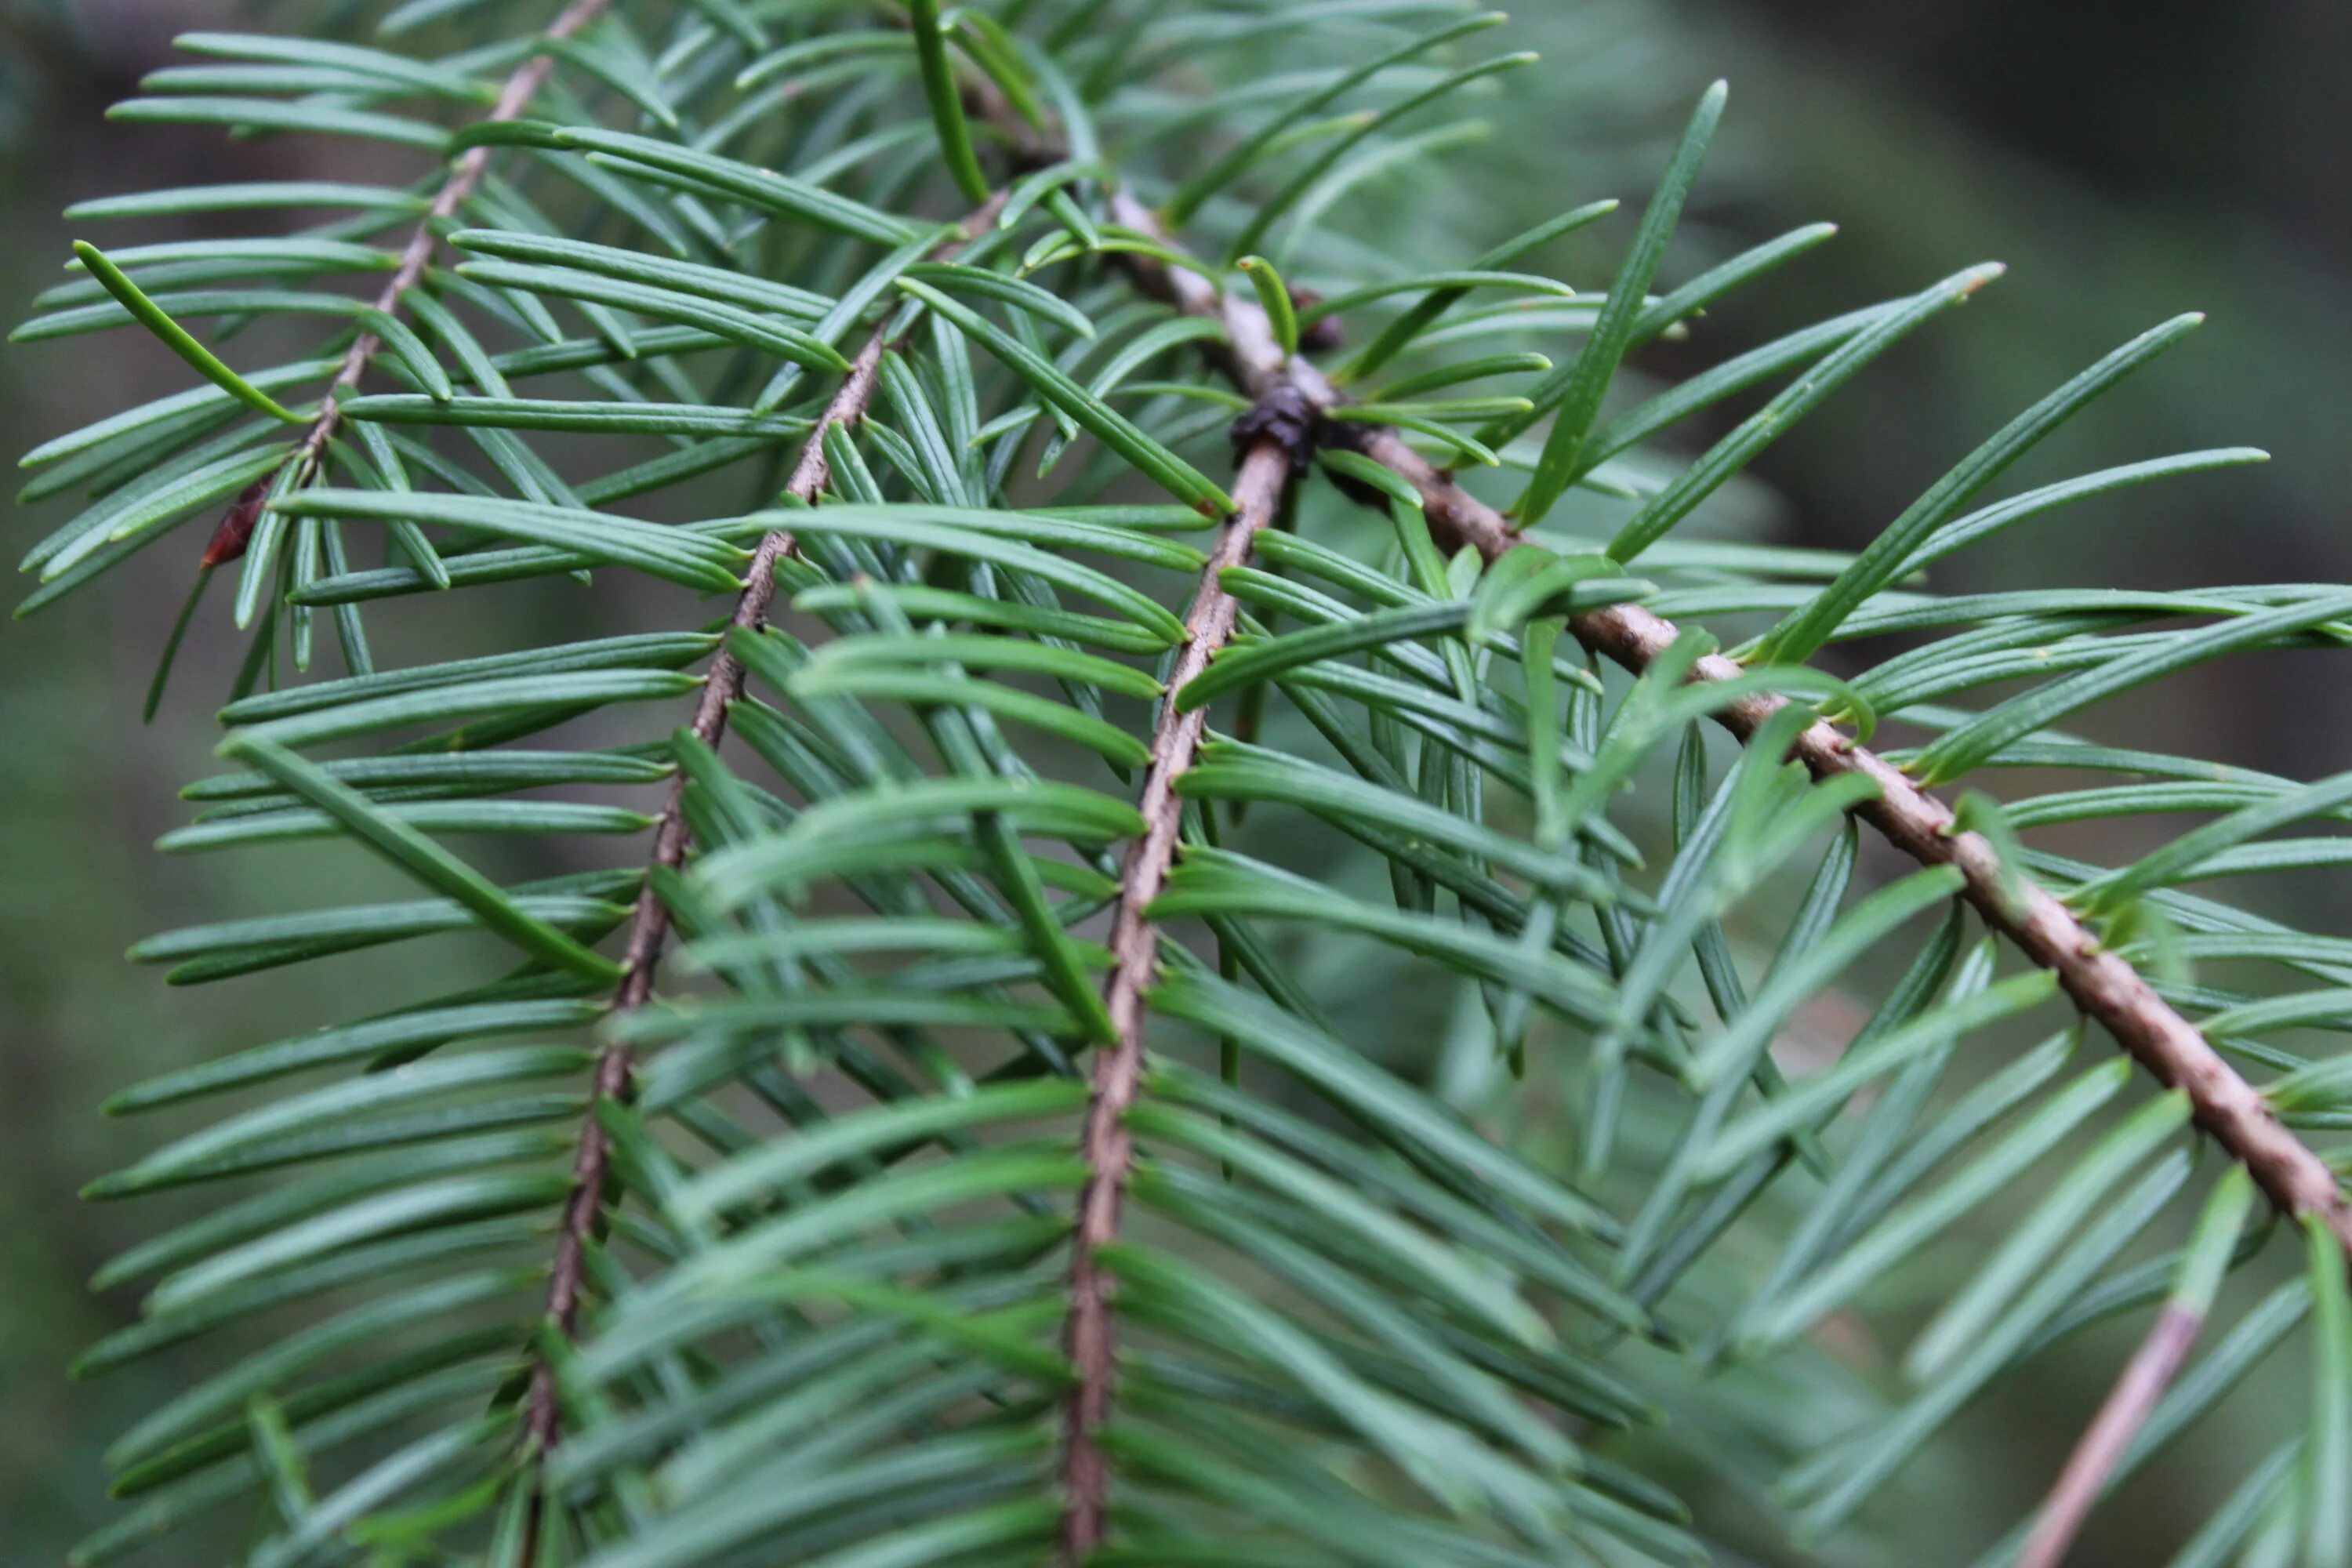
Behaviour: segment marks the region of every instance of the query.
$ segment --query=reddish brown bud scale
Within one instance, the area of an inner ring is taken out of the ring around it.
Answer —
[[[238,495],[216,528],[200,561],[201,567],[208,571],[241,558],[245,554],[277,477],[275,472],[256,480]]]

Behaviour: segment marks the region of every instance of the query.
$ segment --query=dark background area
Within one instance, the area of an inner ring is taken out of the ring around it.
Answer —
[[[2009,415],[2134,332],[2186,309],[2210,312],[2205,329],[2038,454],[2021,481],[2196,447],[2253,443],[2275,454],[2265,468],[2172,481],[2063,513],[1938,569],[1945,588],[2345,580],[2352,459],[2345,413],[2352,342],[2352,9],[2329,1],[1943,0],[1936,5],[1783,0],[1638,7],[1538,0],[1512,30],[1528,40],[1617,38],[1586,72],[1544,66],[1513,91],[1538,134],[1518,151],[1544,177],[1515,199],[1548,213],[1602,193],[1639,201],[1686,105],[1709,78],[1728,75],[1734,96],[1694,221],[1729,244],[1823,217],[1843,225],[1840,239],[1731,304],[1652,367],[1679,373],[1786,329],[1992,258],[2011,264],[2005,281],[1873,371],[1769,452],[1756,472],[1783,497],[1771,532],[1788,542],[1856,547]],[[137,936],[253,902],[250,867],[157,859],[150,842],[183,818],[173,791],[207,767],[210,699],[236,657],[218,585],[164,720],[142,729],[138,698],[193,565],[175,542],[38,619],[0,628],[0,1563],[49,1563],[104,1514],[97,1455],[106,1439],[197,1370],[167,1358],[80,1389],[64,1382],[62,1365],[128,1309],[84,1292],[88,1274],[154,1219],[80,1204],[75,1189],[125,1156],[132,1132],[97,1115],[105,1094],[209,1040],[306,1020],[278,986],[175,993],[120,958]],[[165,58],[173,32],[251,16],[226,0],[0,0],[0,314],[14,321],[67,255],[66,202],[124,189],[324,168],[328,153],[107,124],[101,111]],[[2273,655],[2111,706],[2086,729],[2309,777],[2352,765],[2352,710],[2336,663]],[[15,450],[186,382],[176,363],[126,334],[0,353],[0,430]],[[1968,1487],[1943,1506],[2018,1509],[2041,1489],[2099,1388],[2095,1357],[1963,1425]],[[1643,85],[1598,146],[1586,95],[1594,73]],[[2158,1509],[2094,1541],[2083,1562],[2140,1563],[2132,1528],[2173,1537]],[[11,559],[58,520],[54,507],[7,511]]]
[[[1754,0],[1706,11],[1677,46],[1700,70],[1733,79],[1730,140],[1761,210],[1754,228],[1822,216],[1843,225],[1840,238],[1750,298],[1777,321],[1810,320],[1985,258],[2008,262],[2010,274],[1949,323],[1822,410],[1822,422],[1774,449],[1758,471],[1793,501],[1790,531],[1808,543],[1858,547],[1995,424],[2128,336],[2185,310],[2208,312],[2207,326],[2063,432],[2019,478],[2035,479],[2195,447],[2249,443],[2273,453],[2268,465],[2140,489],[2050,519],[1938,568],[1938,586],[1953,590],[2076,584],[2142,586],[2344,579],[2352,463],[2343,395],[2352,342],[2352,110],[2339,83],[2352,58],[2352,10],[2320,3],[2045,5],[1976,0],[1930,6]],[[2260,666],[2238,666],[2116,706],[2102,721],[2182,748],[2307,776],[2352,764],[2335,700],[2311,688],[2306,662],[2292,679],[2253,679]]]

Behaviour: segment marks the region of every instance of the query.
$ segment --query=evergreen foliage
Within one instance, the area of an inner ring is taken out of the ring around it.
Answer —
[[[88,245],[15,339],[152,331],[201,379],[31,452],[28,493],[71,512],[25,559],[41,612],[160,542],[202,560],[148,703],[194,614],[227,612],[252,641],[174,854],[279,846],[396,868],[404,900],[232,915],[131,950],[188,985],[381,947],[414,1001],[276,1042],[222,1042],[109,1102],[142,1153],[90,1188],[108,1202],[199,1187],[206,1204],[106,1268],[142,1306],[79,1374],[225,1333],[221,1369],[122,1432],[109,1456],[125,1511],[79,1558],[169,1560],[228,1529],[248,1563],[701,1568],[740,1564],[1672,1564],[1881,1542],[1896,1561],[1952,1557],[1865,1507],[1984,1391],[2102,1324],[2147,1335],[2044,1507],[1981,1561],[2053,1563],[2090,1509],[2276,1357],[2299,1357],[2306,1401],[2258,1411],[2232,1496],[2173,1561],[2352,1566],[2351,1145],[2352,940],[2288,930],[2189,885],[2344,864],[2352,788],[2096,742],[2070,729],[2104,700],[2228,655],[2352,640],[2352,591],[2333,584],[1937,595],[1928,567],[2080,500],[2262,457],[2204,449],[2003,490],[2010,467],[2197,324],[2184,316],[2128,342],[1986,438],[1850,559],[1695,531],[1787,428],[1999,276],[1983,265],[1748,349],[1676,385],[1628,368],[1830,236],[1814,225],[1691,272],[1674,241],[1727,103],[1706,92],[1643,202],[1563,188],[1561,216],[1516,237],[1352,228],[1350,199],[1455,151],[1495,84],[1535,65],[1497,17],[1447,0],[571,0],[288,7],[283,33],[202,34],[115,117],[163,127],[365,140],[387,183],[258,182],[109,195],[77,216],[233,221],[254,237]],[[600,626],[460,661],[380,663],[368,637],[422,597],[499,605],[619,580],[662,632]],[[2046,827],[2158,815],[2189,825],[2131,865],[2093,867],[2033,846]],[[505,884],[475,864],[477,835],[558,839],[573,874]],[[1861,1378],[1829,1342],[1851,1313],[1911,1332],[1897,1366]],[[1790,1079],[1772,1048],[1807,1019],[1852,1014],[1834,1058]],[[459,931],[485,969],[408,943]],[[1613,273],[1552,274],[1605,243]]]

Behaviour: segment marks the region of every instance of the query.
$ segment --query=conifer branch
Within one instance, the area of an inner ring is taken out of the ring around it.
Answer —
[[[379,333],[363,329],[351,344],[321,398],[320,409],[285,464],[248,487],[229,508],[211,535],[199,564],[207,572],[244,556],[278,477],[291,469],[298,485],[316,474],[329,445],[342,427],[341,396],[357,389],[384,343]],[[408,239],[397,267],[374,300],[374,310],[394,316],[428,272],[440,239],[436,226],[451,219],[473,195],[487,171],[491,148],[484,143],[462,153]],[[529,58],[508,79],[482,124],[518,120],[533,100],[553,68],[554,56],[543,52]],[[574,0],[541,35],[547,40],[565,40],[584,30],[608,10],[612,0]]]
[[[1221,574],[1247,561],[1255,536],[1276,517],[1304,458],[1279,436],[1269,432],[1251,438],[1233,492],[1237,507],[1216,540],[1186,619],[1186,640],[1169,675],[1139,808],[1147,826],[1125,857],[1110,944],[1114,963],[1105,995],[1117,1042],[1096,1056],[1093,1089],[1081,1135],[1081,1154],[1088,1173],[1078,1202],[1065,1343],[1077,1379],[1066,1403],[1063,1542],[1068,1562],[1081,1563],[1104,1538],[1109,1475],[1097,1438],[1110,1411],[1116,1374],[1116,1337],[1110,1300],[1113,1288],[1100,1263],[1099,1251],[1118,1237],[1123,1200],[1133,1166],[1132,1142],[1123,1118],[1135,1102],[1144,1069],[1145,994],[1156,975],[1160,931],[1146,912],[1164,887],[1176,858],[1182,812],[1175,784],[1195,761],[1206,725],[1207,709],[1179,710],[1173,697],[1230,642],[1240,605],[1223,585]]]
[[[491,150],[486,143],[463,153],[411,236],[396,268],[377,297],[373,308],[386,315],[394,314],[426,275],[438,245],[437,226],[453,217],[476,191],[487,170]],[[315,468],[341,424],[341,395],[356,388],[383,344],[377,333],[363,331],[350,347],[291,462],[303,473]],[[484,123],[504,123],[520,118],[544,84],[555,63],[552,54],[541,53],[531,56],[509,77]],[[574,0],[548,27],[542,37],[551,41],[569,39],[585,29],[608,11],[611,0]]]
[[[1066,1400],[1062,1456],[1062,1550],[1074,1568],[1102,1544],[1107,1532],[1110,1469],[1099,1436],[1110,1415],[1118,1373],[1112,1281],[1101,1264],[1100,1250],[1117,1241],[1134,1151],[1124,1118],[1136,1100],[1145,1067],[1146,994],[1157,974],[1160,931],[1146,912],[1165,886],[1177,856],[1183,811],[1175,784],[1198,756],[1208,710],[1178,710],[1173,697],[1229,643],[1240,606],[1221,583],[1223,571],[1247,563],[1256,535],[1277,517],[1306,465],[1315,416],[1279,376],[1246,377],[1238,368],[1268,353],[1283,358],[1263,310],[1222,313],[1223,292],[1201,276],[1124,254],[1118,258],[1144,288],[1191,312],[1223,321],[1230,343],[1203,345],[1259,403],[1234,426],[1243,455],[1233,493],[1237,508],[1222,527],[1185,620],[1186,640],[1168,676],[1139,809],[1146,826],[1125,857],[1109,945],[1114,963],[1105,992],[1116,1042],[1095,1058],[1093,1085],[1080,1135],[1080,1154],[1088,1173],[1076,1209],[1064,1347],[1076,1379]],[[989,80],[966,84],[974,110],[996,127],[1024,167],[1057,162],[1062,153],[1039,140]],[[1113,220],[1154,234],[1160,226],[1123,186],[1109,192]],[[1299,359],[1297,369],[1319,383],[1319,374]]]
[[[1952,809],[1892,764],[1824,721],[1801,732],[1790,752],[1820,779],[1859,773],[1877,786],[1853,813],[1924,866],[1954,866],[1965,878],[1964,894],[1986,921],[2057,979],[2069,995],[2163,1085],[2187,1092],[2198,1122],[2287,1215],[2313,1215],[2352,1250],[2352,1205],[2331,1165],[2281,1121],[2260,1093],[2127,961],[2108,948],[2057,898],[2035,886],[2016,889],[1993,845],[1981,835],[1959,830]],[[1218,358],[1243,392],[1261,400],[1285,389],[1320,410],[1346,400],[1313,365],[1282,353],[1255,300],[1142,255],[1120,258],[1140,287],[1191,313],[1223,321],[1229,340]],[[1464,489],[1389,427],[1350,426],[1343,439],[1413,486],[1440,543],[1473,546],[1491,561],[1520,542],[1509,520]],[[1638,675],[1664,654],[1680,633],[1674,624],[1637,605],[1618,605],[1572,616],[1568,628],[1586,647]],[[1767,692],[1741,698],[1715,715],[1723,727],[1746,743],[1789,699]],[[1124,189],[1112,197],[1114,221],[1163,239],[1156,215]],[[1688,679],[1722,683],[1738,678],[1743,667],[1719,654],[1699,659]]]
[[[625,1096],[633,1066],[632,1052],[613,1041],[597,1056],[590,1111],[583,1122],[574,1164],[573,1184],[558,1235],[545,1311],[567,1338],[575,1334],[582,1299],[585,1248],[603,1205],[611,1146],[593,1105]],[[855,426],[865,415],[879,384],[881,360],[892,346],[887,318],[874,330],[801,450],[785,494],[812,506],[832,479],[823,438],[831,427]],[[649,873],[635,905],[614,1011],[631,1011],[649,1001],[658,963],[673,921]],[[764,626],[777,593],[776,563],[796,547],[790,532],[779,530],[766,533],[756,549],[730,622],[730,629],[753,632]],[[706,678],[688,731],[713,749],[723,740],[733,704],[742,695],[747,671],[731,650],[722,646]],[[691,844],[684,812],[686,780],[676,776],[656,827],[649,868],[679,868]],[[543,1359],[534,1366],[528,1399],[527,1433],[542,1453],[560,1436],[561,1412],[551,1368]],[[1001,193],[961,224],[954,236],[932,251],[934,259],[950,259],[992,224],[1005,199]]]
[[[29,553],[30,612],[231,497],[162,668],[224,562],[247,555],[239,619],[279,596],[221,715],[236,767],[188,790],[171,852],[291,841],[358,847],[396,865],[422,896],[208,921],[137,943],[175,985],[471,928],[585,979],[443,989],[428,957],[413,1004],[175,1066],[123,1090],[110,1115],[237,1098],[87,1189],[94,1199],[264,1179],[109,1261],[94,1284],[142,1284],[137,1319],[79,1358],[78,1377],[271,1317],[268,1341],[147,1415],[107,1448],[124,1495],[152,1491],[75,1551],[95,1565],[164,1531],[269,1565],[374,1543],[537,1568],[542,1557],[722,1568],[743,1562],[1412,1556],[1441,1563],[1572,1535],[1610,1559],[1697,1560],[1706,1489],[1685,1502],[1643,1468],[1580,1464],[1570,1433],[1651,1419],[1662,1364],[1614,1365],[1610,1351],[1794,1163],[1757,1153],[1847,1103],[1856,1159],[1805,1208],[1743,1306],[1687,1344],[1780,1349],[1891,1282],[1957,1227],[2022,1215],[1982,1278],[1910,1347],[1916,1396],[1787,1478],[1778,1500],[1820,1540],[1909,1464],[1969,1396],[2080,1329],[2084,1303],[2138,1304],[2146,1334],[2036,1510],[1994,1554],[2054,1568],[2154,1440],[2184,1430],[2307,1320],[2309,1430],[2269,1455],[2197,1539],[2216,1552],[2250,1533],[2352,1568],[2352,1218],[2344,1062],[2249,1042],[2340,1012],[2343,942],[2221,906],[2184,918],[2199,961],[2285,963],[2259,994],[2163,985],[2113,915],[2175,882],[2338,861],[2340,845],[2283,836],[2352,804],[2352,774],[2296,785],[2116,748],[2042,746],[2053,717],[2235,649],[2322,640],[2343,594],[2305,586],[1906,595],[1900,568],[2066,502],[2171,474],[2253,460],[2248,448],[2181,453],[1979,502],[2019,457],[2176,340],[2188,317],[2102,358],[1980,444],[1834,580],[1792,586],[1788,562],[1694,546],[1691,621],[1798,602],[1772,635],[1732,657],[1634,604],[1562,610],[1566,583],[1623,567],[1763,447],[1991,269],[1801,328],[1604,421],[1616,370],[1642,345],[1827,232],[1814,224],[1657,286],[1724,100],[1708,91],[1681,138],[1574,364],[1529,343],[1573,291],[1515,269],[1614,204],[1592,202],[1426,271],[1419,246],[1361,227],[1364,282],[1326,300],[1249,237],[1305,224],[1433,137],[1402,128],[1457,90],[1533,58],[1453,47],[1507,19],[1476,10],[1363,40],[1324,38],[1312,72],[1268,76],[1286,8],[411,5],[464,42],[404,56],[331,20],[183,38],[120,119],[356,138],[396,151],[385,175],[134,191],[76,209],[92,218],[260,215],[241,237],[124,247],[43,295],[14,337],[143,324],[206,382],[50,438],[27,496],[85,492]],[[1496,1013],[1507,1046],[1539,1008],[1576,1033],[1656,1016],[1696,943],[1716,1003],[1687,1029],[1629,1044],[1704,1096],[1672,1151],[1624,1137],[1622,1072],[1570,1087],[1590,1120],[1588,1175],[1648,1188],[1631,1216],[1337,1034],[1257,920],[1407,959],[1352,977],[1409,1005],[1434,983]],[[543,627],[516,647],[378,670],[362,603],[592,567],[735,596],[719,636]],[[1653,900],[1663,921],[1553,929],[1561,903],[1641,899],[1628,842],[1570,867],[1552,851],[1590,787],[1675,755],[1679,820],[1712,775],[1677,722],[1715,716],[1750,754]],[[2010,807],[2018,826],[2226,812],[2134,867],[2039,890],[1999,822],[1931,794],[1969,762],[2063,753],[2132,782],[2053,790]],[[1943,700],[2053,673],[1925,752],[1873,753],[1797,667],[1831,637],[1923,629],[1971,656],[1883,664],[1874,680]],[[1578,470],[1768,384],[1769,400],[1643,507],[1606,556],[1521,547]],[[1361,668],[1452,633],[1468,606],[1429,604],[1452,565],[1488,566],[1471,639],[1528,620],[1527,725],[1423,658],[1401,684]],[[1384,521],[1418,501],[1402,571],[1299,550],[1286,589],[1246,564],[1281,542],[1318,459]],[[1773,1022],[1835,1000],[1858,964],[1909,953],[1834,1072],[1742,1111]],[[1636,673],[1591,776],[1564,753],[1551,632]],[[629,835],[625,865],[497,881],[437,842],[444,834]],[[2264,1297],[2205,1354],[2265,1196],[2308,1242],[2309,1288]],[[493,146],[564,144],[592,199],[562,225],[488,201]],[[1336,751],[1223,752],[1207,714],[1304,681]],[[177,319],[326,318],[320,357],[255,367],[249,381]],[[757,519],[669,529],[622,513],[765,453]],[[2226,1151],[2193,1234],[2173,1258],[2124,1266],[2196,1167],[2176,1144],[2192,1114]],[[1954,1049],[2065,990],[2073,1026],[1955,1093]],[[1458,452],[1552,426],[1541,472],[1507,511],[1456,483]],[[843,621],[866,582],[818,536],[886,541],[927,558],[897,613]],[[489,359],[433,301],[464,270],[547,331]],[[1795,907],[1753,1001],[1721,960],[1717,916],[1787,893]],[[1153,210],[1101,150],[1230,145]],[[1271,195],[1206,266],[1170,237],[1255,170]],[[790,790],[793,821],[730,823],[704,812],[751,752]],[[1209,847],[1246,804],[1310,817],[1349,842]],[[1858,825],[1935,871],[1850,897]],[[1496,834],[1459,773],[1518,778],[1535,835]],[[609,715],[638,744],[516,745],[552,713]],[[1223,1078],[1183,1071],[1150,1031],[1180,1020],[1223,1042]],[[280,637],[305,670],[325,610],[350,678],[279,685]],[[573,69],[623,118],[535,130]],[[1795,1441],[1838,1388],[1795,1367],[1780,1436]],[[726,995],[691,1005],[663,974],[672,931]],[[1395,317],[1349,369],[1318,369],[1345,321]],[[1230,495],[1179,453],[1241,410],[1221,457]],[[809,719],[767,734],[749,675],[784,688]],[[737,348],[800,366],[757,410]],[[636,786],[646,810],[538,795],[544,785]],[[1214,979],[1173,928],[1206,919],[1228,940]],[[354,569],[345,523],[388,525],[394,555]],[[826,1071],[803,1084],[773,1044],[816,1031]],[[776,665],[796,612],[844,635]],[[391,427],[406,458],[344,465],[345,443]],[[1270,640],[1238,634],[1263,600],[1310,628]],[[320,206],[357,216],[293,236],[270,214]],[[1081,751],[1129,782],[1110,796],[1070,773]],[[1104,487],[1153,481],[1187,506],[1130,505]],[[1033,485],[1009,467],[1057,418]],[[2124,1059],[2078,1060],[2095,1017]],[[1276,1088],[1234,1070],[1245,1048],[1281,1068]]]

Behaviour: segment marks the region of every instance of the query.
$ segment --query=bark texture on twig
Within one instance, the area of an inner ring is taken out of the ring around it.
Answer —
[[[2149,1331],[2070,1457],[2016,1563],[2016,1568],[2058,1568],[2112,1473],[2183,1364],[2202,1327],[2202,1314],[2177,1302],[2165,1303]]]
[[[304,483],[316,473],[329,445],[343,425],[340,397],[357,388],[383,345],[378,333],[363,330],[351,345],[321,398],[320,409],[286,462],[240,494],[211,534],[199,565],[207,572],[244,556],[268,499],[278,478],[291,469],[295,484]],[[375,310],[393,315],[428,272],[439,241],[436,226],[455,216],[478,187],[488,167],[490,147],[474,146],[460,156],[408,240],[396,268],[373,301]],[[553,57],[542,53],[530,57],[508,78],[483,124],[517,120],[534,100],[552,68]],[[563,40],[581,32],[609,10],[610,0],[574,0],[541,36]]]
[[[2198,1124],[2243,1166],[2279,1209],[2317,1216],[2352,1249],[2352,1208],[2332,1167],[2278,1119],[2258,1091],[2126,960],[2105,948],[2059,899],[2035,887],[2012,903],[1996,850],[1981,835],[1958,831],[1952,809],[1894,766],[1825,721],[1801,733],[1790,751],[1818,779],[1856,773],[1872,780],[1878,792],[1853,813],[1922,865],[1956,867],[1965,878],[1965,894],[1990,926],[2008,936],[2033,963],[2053,973],[2073,1000],[2163,1084],[2187,1092]],[[1121,258],[1141,287],[1187,311],[1224,322],[1223,367],[1248,395],[1262,399],[1281,385],[1327,409],[1345,399],[1313,366],[1283,357],[1255,300],[1140,255]],[[1350,446],[1406,479],[1421,496],[1432,531],[1443,543],[1472,545],[1491,560],[1518,542],[1510,522],[1408,445],[1392,428],[1349,426]],[[1638,605],[1615,605],[1573,616],[1568,627],[1585,647],[1638,674],[1675,642],[1678,627]],[[1761,693],[1734,702],[1716,717],[1733,734],[1748,742],[1788,699]],[[1159,235],[1156,216],[1124,191],[1113,196],[1113,218],[1123,226]],[[1741,673],[1734,661],[1716,654],[1700,660],[1688,678],[1696,682],[1724,682]]]
[[[374,302],[376,310],[391,315],[426,275],[438,245],[437,226],[453,217],[476,191],[486,172],[492,149],[483,144],[463,153],[409,239],[399,264]],[[314,468],[342,423],[339,396],[357,387],[383,344],[376,333],[363,331],[351,346],[292,461],[305,470]],[[544,53],[532,56],[509,76],[484,123],[499,123],[519,119],[535,98],[553,68],[553,57]],[[610,0],[575,0],[546,28],[545,38],[565,40],[583,31],[609,10]]]
[[[1231,640],[1240,606],[1221,583],[1221,573],[1247,561],[1255,537],[1277,515],[1296,469],[1294,451],[1275,437],[1260,437],[1247,447],[1233,493],[1238,509],[1222,528],[1186,619],[1186,640],[1169,676],[1139,805],[1146,827],[1126,854],[1110,943],[1114,964],[1105,994],[1117,1043],[1096,1057],[1093,1089],[1081,1135],[1081,1153],[1088,1173],[1077,1207],[1065,1344],[1077,1378],[1065,1407],[1063,1546],[1071,1563],[1081,1563],[1105,1538],[1109,1474],[1098,1436],[1109,1415],[1116,1380],[1116,1340],[1111,1282],[1100,1265],[1099,1250],[1117,1239],[1134,1152],[1123,1118],[1135,1102],[1144,1068],[1145,994],[1157,973],[1160,931],[1146,911],[1163,889],[1177,855],[1182,805],[1174,786],[1198,756],[1208,710],[1179,710],[1173,698]]]
[[[602,1210],[610,1154],[609,1140],[592,1110],[583,1123],[574,1165],[573,1185],[557,1237],[546,1311],[567,1337],[575,1333],[582,1300],[586,1245]],[[823,437],[834,426],[853,426],[865,416],[878,386],[883,356],[890,348],[887,321],[871,333],[802,449],[785,492],[811,505],[831,480]],[[635,902],[624,959],[625,969],[613,1005],[616,1012],[640,1007],[651,997],[656,972],[671,927],[670,914],[648,877]],[[724,738],[732,705],[742,695],[747,671],[732,651],[722,645],[707,675],[688,731],[712,748]],[[776,563],[794,548],[790,532],[777,530],[763,536],[754,553],[729,626],[753,632],[765,625],[777,592]],[[675,778],[657,825],[650,866],[677,869],[684,864],[691,841],[684,812],[685,779]],[[527,1399],[526,1431],[543,1452],[560,1436],[561,1412],[551,1368],[543,1360],[535,1365]],[[604,1046],[595,1064],[593,1103],[625,1096],[634,1062],[628,1048],[614,1042]],[[993,223],[1005,199],[1001,194],[964,221],[955,236],[932,252],[936,259],[950,258]]]

